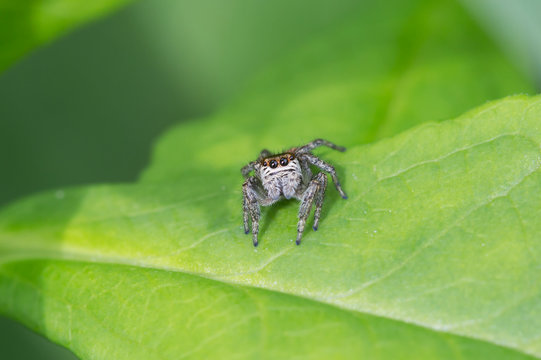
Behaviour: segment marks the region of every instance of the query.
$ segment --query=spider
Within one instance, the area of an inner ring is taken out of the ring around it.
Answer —
[[[258,246],[258,240],[260,213],[260,206],[268,206],[283,198],[287,199],[294,198],[301,201],[298,218],[296,245],[300,244],[305,225],[314,201],[315,208],[313,229],[317,231],[327,183],[327,175],[321,171],[313,175],[309,165],[313,165],[329,173],[341,197],[347,200],[347,196],[342,189],[333,166],[323,161],[310,152],[315,148],[321,146],[326,146],[344,153],[345,148],[322,139],[316,139],[308,144],[290,149],[280,154],[273,154],[266,149],[262,150],[257,160],[251,162],[241,169],[242,174],[246,180],[242,185],[243,197],[243,217],[245,234],[249,234],[249,217],[251,217],[253,246]],[[255,175],[249,175],[253,170]]]

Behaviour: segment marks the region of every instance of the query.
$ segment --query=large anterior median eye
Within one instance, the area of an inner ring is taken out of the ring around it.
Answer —
[[[269,160],[269,164],[271,168],[276,168],[278,166],[278,162],[275,160],[271,160],[270,162]]]
[[[280,164],[281,166],[285,166],[289,163],[288,162],[287,158],[283,157],[280,160]]]

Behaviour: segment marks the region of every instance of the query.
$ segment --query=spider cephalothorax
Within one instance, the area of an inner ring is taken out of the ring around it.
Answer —
[[[241,171],[246,180],[243,185],[243,197],[244,227],[245,233],[249,234],[249,221],[251,217],[253,240],[254,247],[258,245],[258,239],[260,212],[260,206],[268,206],[283,198],[295,198],[301,201],[298,224],[296,244],[299,245],[301,240],[303,231],[313,203],[315,202],[314,224],[312,229],[317,230],[327,183],[327,176],[321,172],[313,175],[309,165],[313,165],[329,173],[338,191],[343,198],[347,198],[338,181],[334,167],[315,156],[310,152],[315,148],[323,145],[339,151],[345,152],[345,148],[321,139],[317,139],[303,146],[291,149],[279,154],[273,154],[266,150],[262,150],[257,160],[250,163],[243,167]],[[248,175],[254,170],[254,175]]]

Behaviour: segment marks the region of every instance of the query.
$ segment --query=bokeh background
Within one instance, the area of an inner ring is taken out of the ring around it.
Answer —
[[[159,135],[172,125],[183,121],[197,121],[212,113],[233,98],[253,75],[301,44],[306,38],[331,26],[362,6],[362,2],[355,0],[326,1],[320,0],[289,1],[207,0],[189,1],[167,0],[140,0],[112,15],[76,30],[54,42],[33,52],[0,75],[0,206],[23,196],[42,190],[99,182],[133,182],[149,160],[153,143]],[[541,87],[541,3],[537,0],[462,0],[463,4],[512,61]],[[8,319],[0,317],[0,346],[2,359],[76,359],[70,352],[55,345]]]

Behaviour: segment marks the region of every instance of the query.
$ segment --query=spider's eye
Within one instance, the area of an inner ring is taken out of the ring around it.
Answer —
[[[295,159],[295,156],[294,155],[290,155],[289,158],[290,162],[291,161]]]
[[[282,157],[280,160],[280,165],[282,166],[286,166],[288,163],[288,159],[286,157]]]
[[[266,161],[264,161],[260,164],[264,167],[266,167],[268,165]]]
[[[276,168],[278,166],[278,162],[275,160],[271,160],[269,163],[270,167],[272,168]]]

